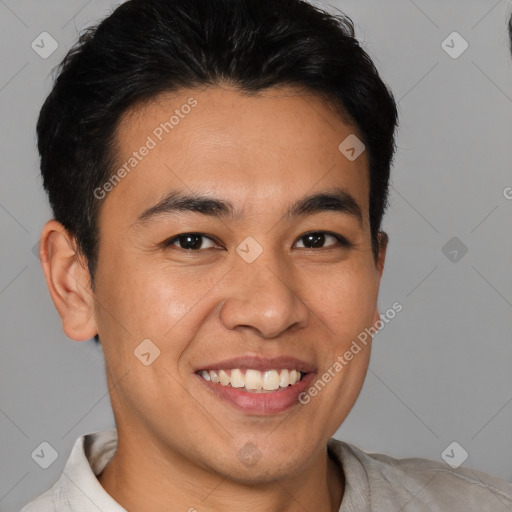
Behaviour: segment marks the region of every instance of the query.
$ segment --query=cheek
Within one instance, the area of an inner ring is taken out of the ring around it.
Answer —
[[[347,335],[354,336],[372,323],[377,304],[378,288],[373,273],[365,269],[361,267],[328,271],[326,275],[317,277],[314,282],[309,284],[308,305],[312,300],[316,309],[334,333],[343,334],[344,339]]]
[[[100,319],[100,323],[105,327],[112,325],[114,331],[119,330],[120,325],[125,328],[122,335],[129,333],[135,338],[141,338],[161,337],[172,328],[174,324],[184,317],[191,306],[195,294],[194,287],[183,285],[182,280],[174,278],[162,268],[161,272],[153,270],[150,266],[120,257],[116,261],[116,266],[109,265],[106,257],[103,262],[103,268],[98,273],[98,285],[96,293],[97,303],[97,313]],[[108,271],[109,267],[114,270]]]
[[[97,301],[106,307],[97,307],[99,318],[98,327],[106,342],[117,350],[123,347],[128,363],[132,363],[133,352],[143,340],[150,339],[161,351],[161,361],[165,360],[168,367],[177,369],[177,363],[194,339],[200,326],[204,323],[214,307],[218,303],[209,292],[215,287],[216,281],[211,277],[193,275],[185,269],[177,269],[139,264],[135,265],[124,264],[120,272],[112,274],[102,281]],[[119,363],[120,359],[117,355],[115,360]]]

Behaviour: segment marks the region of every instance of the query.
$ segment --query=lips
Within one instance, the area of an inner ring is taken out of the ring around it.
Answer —
[[[237,368],[242,370],[253,369],[263,371],[289,369],[295,369],[301,372],[308,373],[316,371],[315,366],[305,361],[293,357],[283,356],[273,358],[269,358],[247,355],[223,360],[218,362],[206,364],[202,366],[197,366],[194,371],[197,372],[203,370],[228,370]]]
[[[316,370],[311,363],[292,357],[283,356],[275,358],[265,358],[254,356],[242,356],[204,365],[196,368],[195,372],[199,380],[209,393],[239,410],[248,414],[263,415],[277,414],[299,404],[298,397],[310,384],[313,380]]]

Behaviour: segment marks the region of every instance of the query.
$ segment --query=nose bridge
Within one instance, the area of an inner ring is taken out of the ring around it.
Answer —
[[[227,329],[234,329],[240,326],[251,327],[259,331],[260,336],[271,338],[278,335],[293,325],[303,326],[307,324],[308,314],[307,308],[301,300],[294,285],[292,272],[277,252],[270,249],[263,250],[253,261],[245,258],[243,250],[249,248],[249,252],[254,250],[249,240],[248,245],[240,244],[241,256],[236,258],[232,271],[231,284],[228,291],[228,296],[224,302],[221,312],[221,319]]]

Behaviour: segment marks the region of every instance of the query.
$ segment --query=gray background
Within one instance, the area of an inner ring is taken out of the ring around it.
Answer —
[[[395,300],[403,304],[403,311],[376,336],[370,370],[359,401],[336,436],[371,451],[441,460],[441,452],[455,440],[470,454],[464,464],[512,480],[512,200],[507,200],[503,191],[512,185],[512,68],[505,23],[512,9],[507,0],[343,0],[332,3],[355,19],[358,34],[399,102],[401,124],[391,190],[391,205],[384,226],[391,238],[379,303],[383,313]],[[0,511],[13,512],[56,482],[77,436],[114,426],[104,375],[102,353],[90,342],[79,343],[68,340],[63,334],[34,251],[41,228],[51,215],[39,180],[34,121],[51,85],[50,72],[77,38],[77,32],[107,13],[115,2],[72,0],[0,0],[0,106],[2,123],[0,130],[0,228],[1,232],[0,301],[2,340],[0,366]],[[60,455],[47,470],[40,468],[30,455],[43,440],[49,442]],[[59,47],[48,59],[42,59],[30,45],[43,30],[57,39]],[[470,44],[466,52],[454,60],[440,45],[455,30]],[[452,237],[458,237],[457,261],[452,261],[441,250]],[[461,259],[461,243],[469,249]]]

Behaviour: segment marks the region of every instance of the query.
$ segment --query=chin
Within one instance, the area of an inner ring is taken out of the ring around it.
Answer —
[[[270,484],[274,484],[276,480],[281,480],[290,477],[297,472],[297,466],[292,464],[288,460],[280,461],[269,461],[265,463],[261,460],[254,466],[250,467],[240,464],[228,469],[224,465],[219,473],[232,482],[235,482],[245,486],[264,486]]]
[[[292,450],[285,446],[276,447],[266,441],[266,446],[259,448],[256,439],[241,443],[237,442],[239,448],[233,447],[231,454],[223,453],[214,465],[210,462],[209,466],[212,470],[233,482],[237,482],[244,485],[258,485],[269,484],[277,480],[289,477],[297,473],[306,462],[309,454],[305,454],[295,443]]]

